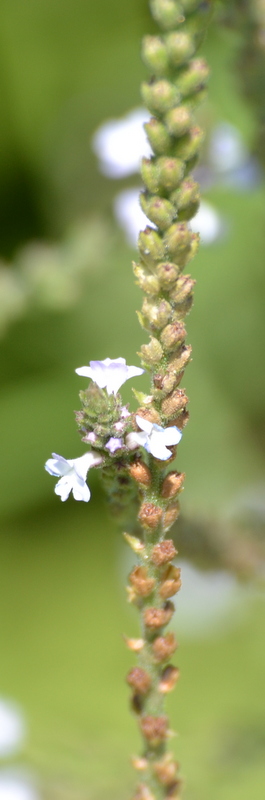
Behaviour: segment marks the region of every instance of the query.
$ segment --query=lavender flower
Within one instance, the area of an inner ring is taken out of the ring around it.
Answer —
[[[91,378],[100,388],[106,388],[109,395],[117,393],[121,385],[131,378],[143,374],[144,370],[134,366],[127,366],[124,358],[112,359],[107,358],[102,361],[90,361],[90,366],[81,367],[75,370],[78,375]]]
[[[142,432],[130,432],[126,438],[126,443],[130,450],[140,446],[142,446],[157,459],[164,461],[171,457],[172,453],[167,447],[178,444],[182,436],[182,434],[176,426],[164,428],[145,419],[136,414],[136,421]]]
[[[75,500],[87,502],[90,500],[90,491],[86,483],[86,479],[89,468],[101,464],[102,458],[92,451],[91,451],[78,458],[68,460],[61,456],[54,453],[52,454],[53,458],[48,460],[44,466],[48,473],[57,477],[61,476],[54,489],[55,493],[60,496],[62,501],[66,501],[71,491]]]
[[[111,437],[105,446],[109,451],[112,455],[117,449],[121,449],[122,448],[124,444],[122,439],[120,438]]]

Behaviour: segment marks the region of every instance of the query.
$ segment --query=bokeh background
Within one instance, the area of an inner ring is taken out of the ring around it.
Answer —
[[[128,692],[123,678],[131,663],[121,635],[137,633],[136,614],[126,606],[123,584],[130,566],[125,543],[108,515],[97,475],[91,477],[92,501],[88,507],[71,499],[63,506],[53,492],[53,483],[42,467],[52,450],[74,458],[84,451],[76,431],[73,413],[81,384],[73,370],[91,359],[123,356],[132,364],[143,340],[135,312],[142,299],[133,282],[130,263],[135,254],[113,216],[112,204],[115,193],[140,181],[136,176],[114,182],[101,175],[90,144],[94,132],[106,119],[122,116],[139,104],[139,84],[145,73],[139,56],[141,36],[152,29],[146,1],[77,0],[0,0],[1,33],[0,224],[0,302],[1,422],[0,697],[18,703],[28,731],[16,752],[0,756],[0,798],[6,800],[1,775],[16,775],[39,800],[121,800],[132,792],[134,777],[127,755],[140,749],[136,725],[128,710]],[[187,579],[175,624],[181,646],[177,657],[183,678],[170,702],[172,723],[181,735],[173,743],[187,783],[186,800],[243,800],[263,796],[265,785],[265,708],[264,691],[265,633],[263,585],[265,524],[264,415],[264,246],[265,190],[261,161],[253,154],[259,119],[243,95],[236,64],[243,33],[221,25],[220,17],[214,21],[203,50],[211,66],[210,98],[201,113],[207,136],[201,172],[203,192],[222,220],[222,235],[201,250],[191,268],[197,280],[196,302],[187,326],[195,357],[184,382],[191,400],[191,420],[179,449],[178,468],[188,473],[180,523],[175,532]],[[208,156],[212,133],[223,122],[236,127],[252,165],[249,178],[211,173]],[[8,800],[27,800],[32,795],[13,795]],[[124,392],[125,402],[132,399],[129,383]]]

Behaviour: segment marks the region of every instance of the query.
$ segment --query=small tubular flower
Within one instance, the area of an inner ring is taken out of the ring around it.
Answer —
[[[122,448],[124,443],[123,444],[123,440],[120,438],[111,437],[107,443],[106,442],[105,448],[108,449],[111,454],[112,454],[117,450]]]
[[[133,366],[127,366],[126,361],[124,358],[111,359],[107,358],[102,361],[90,361],[90,365],[78,368],[75,370],[78,375],[91,378],[101,389],[106,388],[108,394],[116,394],[118,391],[121,385],[131,378],[143,374],[144,369]]]
[[[102,462],[102,458],[92,451],[86,453],[82,456],[76,459],[67,459],[55,453],[52,453],[52,458],[47,460],[45,467],[46,471],[52,475],[60,478],[56,484],[54,490],[56,494],[60,496],[63,502],[67,500],[71,491],[75,500],[80,501],[88,502],[90,498],[90,491],[86,483],[87,473],[90,467],[99,465]]]
[[[133,432],[128,434],[126,438],[126,443],[129,449],[134,449],[139,446],[142,446],[157,459],[162,460],[166,460],[171,457],[172,453],[167,447],[178,444],[181,439],[182,435],[181,431],[175,426],[164,428],[143,418],[136,414],[136,421],[139,428],[141,428],[141,432]]]

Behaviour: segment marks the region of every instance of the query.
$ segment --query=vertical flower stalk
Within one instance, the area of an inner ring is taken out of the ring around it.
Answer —
[[[140,773],[140,781],[133,800],[159,800],[180,797],[181,785],[177,763],[166,747],[171,734],[164,705],[165,695],[173,689],[179,677],[178,669],[169,662],[177,646],[174,634],[165,631],[174,611],[172,598],[181,588],[180,569],[172,564],[176,551],[172,540],[164,538],[179,514],[179,498],[185,475],[175,470],[168,472],[164,467],[176,457],[176,447],[188,418],[186,392],[179,386],[191,357],[191,347],[186,344],[185,317],[191,308],[195,281],[183,271],[197,251],[200,238],[189,229],[189,220],[196,214],[199,204],[199,187],[191,175],[198,159],[204,133],[193,118],[196,108],[205,95],[209,71],[205,60],[196,54],[205,34],[212,10],[212,0],[150,0],[151,13],[161,30],[160,34],[144,37],[142,51],[143,59],[151,73],[150,79],[142,84],[142,99],[152,115],[145,128],[153,153],[152,158],[143,158],[141,172],[145,188],[140,197],[141,206],[151,223],[139,236],[139,262],[133,265],[136,281],[145,294],[139,318],[140,324],[150,335],[150,342],[141,347],[142,366],[151,373],[150,396],[137,395],[141,404],[135,416],[134,431],[127,436],[127,446],[138,451],[129,468],[131,476],[139,486],[141,502],[138,518],[143,534],[142,540],[125,534],[127,541],[138,556],[138,563],[129,576],[129,598],[139,609],[141,620],[141,638],[127,641],[128,647],[138,654],[138,664],[130,670],[127,680],[132,689],[132,706],[137,715],[144,744],[143,755],[134,759],[134,765]],[[140,454],[140,447],[144,448],[144,458]]]

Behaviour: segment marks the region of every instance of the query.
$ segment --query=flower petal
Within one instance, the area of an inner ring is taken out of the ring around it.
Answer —
[[[77,479],[73,484],[72,489],[74,499],[78,501],[82,501],[87,502],[90,500],[91,494],[89,488],[86,483]]]
[[[84,481],[86,480],[88,470],[93,466],[95,466],[101,463],[102,459],[98,454],[91,450],[73,461],[73,465],[76,475]]]
[[[57,483],[55,486],[54,490],[56,495],[60,496],[63,502],[67,500],[72,489],[73,483],[72,476],[63,476]]]
[[[136,447],[141,446],[145,447],[148,440],[146,434],[143,432],[132,432],[127,435],[126,440],[126,444],[129,449],[135,449]]]
[[[123,440],[120,438],[111,437],[105,446],[109,451],[110,453],[114,453],[117,449],[121,449],[123,446]]]
[[[169,446],[175,445],[179,443],[182,437],[182,433],[176,426],[172,426],[165,429],[164,428],[163,437],[163,443],[166,445],[171,445]]]
[[[150,435],[152,431],[153,427],[153,423],[146,419],[138,415],[136,415],[136,420],[137,424],[141,429],[143,431],[148,435]]]

